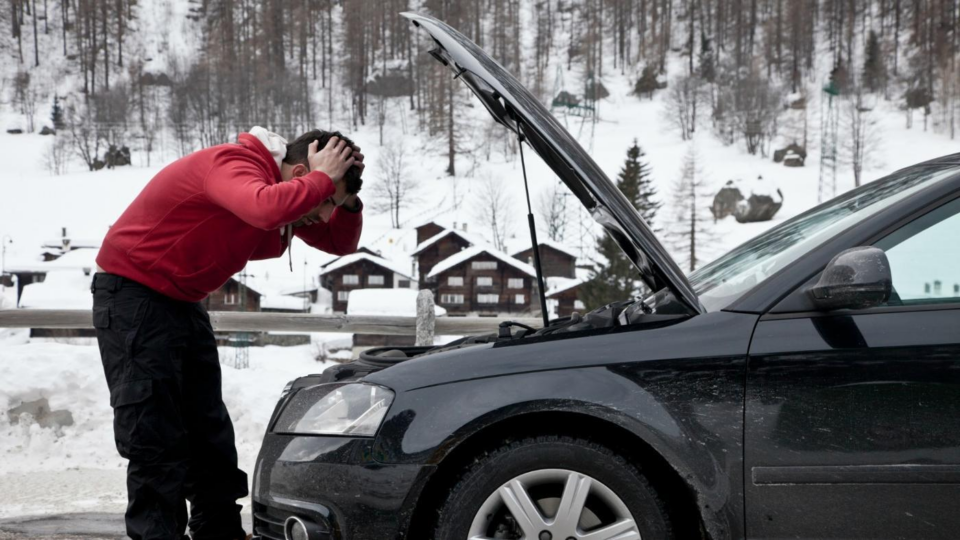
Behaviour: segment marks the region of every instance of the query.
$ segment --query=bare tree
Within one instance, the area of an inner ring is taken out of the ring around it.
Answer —
[[[61,134],[53,137],[43,156],[43,165],[52,175],[57,176],[64,174],[68,165],[70,153],[70,142],[65,135]]]
[[[68,110],[68,126],[70,134],[70,141],[75,153],[87,166],[90,171],[96,170],[103,165],[99,159],[100,149],[105,144],[103,131],[99,128],[94,120],[94,116],[90,111],[89,107],[85,106],[81,109],[71,106]]]
[[[684,75],[676,78],[669,84],[664,111],[664,119],[676,127],[684,141],[691,139],[696,129],[698,122],[698,111],[703,109],[704,105],[709,102],[702,79],[696,75]]]
[[[488,227],[495,248],[501,251],[505,249],[505,244],[511,228],[512,216],[512,199],[509,195],[502,181],[491,176],[487,176],[482,181],[479,192],[476,198],[475,216]]]
[[[32,133],[35,129],[35,118],[38,101],[38,95],[34,85],[32,83],[30,73],[22,71],[17,73],[14,79],[14,99],[19,110],[26,120],[26,131]]]
[[[401,140],[399,143],[389,143],[381,148],[378,164],[381,174],[379,181],[371,188],[374,199],[374,208],[380,211],[388,211],[394,228],[399,228],[401,224],[400,211],[418,201],[417,193],[420,187],[419,182],[407,173],[407,160],[405,146]]]
[[[755,154],[759,151],[766,156],[766,145],[776,134],[777,122],[782,109],[780,102],[782,92],[755,69],[745,76],[741,76],[736,72],[728,69],[723,81],[717,86],[721,90],[714,116],[718,120],[717,124],[721,137],[730,140],[737,136],[743,137],[748,153]]]
[[[845,161],[849,162],[854,174],[855,186],[861,186],[863,168],[870,165],[876,156],[880,142],[880,132],[873,114],[873,107],[866,102],[863,89],[858,87],[855,92],[843,105],[843,113],[844,126],[849,134],[844,139],[843,149]]]
[[[570,213],[567,206],[567,198],[568,194],[561,183],[555,182],[551,188],[541,192],[538,202],[538,212],[547,231],[548,238],[557,242],[564,242],[566,230],[570,220]]]

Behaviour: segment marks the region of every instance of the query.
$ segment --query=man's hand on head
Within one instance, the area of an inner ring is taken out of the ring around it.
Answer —
[[[309,145],[307,159],[311,171],[318,170],[328,175],[335,183],[339,183],[348,169],[356,163],[354,155],[354,148],[338,137],[331,137],[326,145],[322,150],[318,151],[319,141],[314,141]]]

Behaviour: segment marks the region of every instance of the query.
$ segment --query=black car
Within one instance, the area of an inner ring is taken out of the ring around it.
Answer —
[[[443,347],[372,350],[356,361],[293,381],[277,406],[253,475],[255,535],[276,540],[436,539],[643,540],[707,538],[901,539],[960,538],[960,154],[920,164],[860,187],[788,221],[685,277],[623,195],[534,97],[477,46],[446,24],[423,15],[405,15],[437,42],[430,54],[453,70],[511,136],[523,137],[635,262],[639,276],[652,293],[534,329],[504,325],[496,335],[468,337]]]

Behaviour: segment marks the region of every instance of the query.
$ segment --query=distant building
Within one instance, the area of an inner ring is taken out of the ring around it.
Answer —
[[[583,280],[575,278],[553,277],[547,279],[547,293],[546,295],[548,306],[554,313],[556,317],[569,317],[574,311],[583,313],[585,308],[583,303],[579,298],[579,288]]]
[[[460,251],[434,265],[425,278],[435,285],[436,302],[451,314],[465,315],[472,312],[481,315],[496,315],[500,313],[539,313],[539,307],[532,298],[536,276],[533,267],[502,252],[489,248],[475,246]]]
[[[363,288],[411,288],[416,280],[401,269],[397,268],[393,263],[363,248],[354,253],[340,257],[321,267],[320,276],[321,285],[332,293],[333,312],[346,313],[350,291]]]
[[[243,287],[235,277],[231,277],[226,283],[203,300],[204,305],[208,311],[237,311],[252,312],[261,311],[261,301],[262,293],[249,284]],[[242,288],[245,294],[241,293]]]
[[[557,242],[547,240],[539,242],[539,250],[544,277],[556,277],[575,278],[577,255],[573,250]],[[530,247],[514,254],[514,257],[532,266],[534,265],[533,247]]]
[[[416,258],[419,280],[422,288],[430,288],[435,290],[427,280],[427,276],[436,264],[465,249],[482,243],[475,240],[462,231],[455,229],[441,229],[438,233],[418,243],[417,247],[411,255]],[[418,240],[421,231],[418,227]],[[436,225],[432,223],[427,225]]]

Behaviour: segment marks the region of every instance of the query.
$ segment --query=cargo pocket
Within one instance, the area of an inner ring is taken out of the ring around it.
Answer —
[[[182,422],[178,409],[164,388],[162,381],[146,380],[136,380],[122,383],[111,390],[111,405],[114,410],[114,431],[117,450],[123,458],[138,461],[152,461],[162,457],[174,459],[184,440]]]
[[[93,325],[95,329],[108,329],[110,326],[110,308],[107,306],[102,306],[93,308]]]

